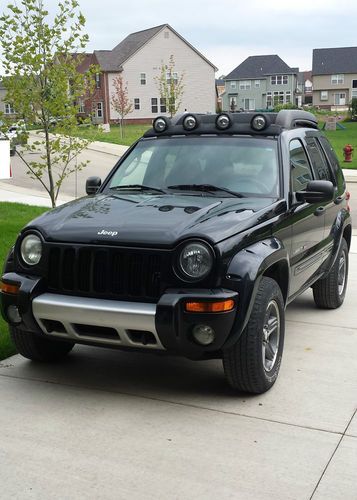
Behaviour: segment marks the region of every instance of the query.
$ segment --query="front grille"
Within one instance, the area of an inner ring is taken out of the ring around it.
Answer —
[[[136,300],[149,301],[156,301],[161,296],[162,275],[165,258],[162,251],[107,247],[90,247],[66,245],[57,245],[49,244],[48,249],[48,260],[47,281],[49,291],[80,295],[84,296]]]

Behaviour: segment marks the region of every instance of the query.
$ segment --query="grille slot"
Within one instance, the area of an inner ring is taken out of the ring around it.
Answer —
[[[48,286],[50,291],[80,295],[85,296],[122,299],[150,301],[156,301],[161,294],[162,272],[164,258],[162,252],[153,250],[142,250],[125,248],[105,247],[79,247],[68,245],[56,245],[50,244],[48,256]]]

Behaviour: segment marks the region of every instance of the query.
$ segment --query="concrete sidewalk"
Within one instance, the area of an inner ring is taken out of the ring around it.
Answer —
[[[0,363],[0,426],[2,433],[0,444],[0,473],[1,495],[5,498],[46,500],[51,499],[170,499],[305,500],[357,500],[357,338],[356,320],[357,270],[357,237],[354,238],[350,262],[349,284],[345,303],[340,310],[324,311],[315,309],[310,290],[288,307],[284,356],[279,378],[272,390],[261,396],[234,395],[225,385],[220,361],[192,362],[184,359],[77,346],[64,362],[55,364],[35,364],[17,355]]]

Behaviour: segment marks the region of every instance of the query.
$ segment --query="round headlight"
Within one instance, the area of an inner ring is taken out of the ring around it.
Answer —
[[[191,279],[202,279],[208,275],[212,268],[213,264],[213,258],[212,253],[208,247],[202,243],[196,242],[194,243],[190,243],[185,246],[181,252],[179,259],[179,263],[180,269],[183,275]]]
[[[153,127],[156,132],[164,132],[168,127],[168,123],[166,119],[162,117],[159,117],[155,119],[153,123]]]
[[[251,124],[252,128],[258,131],[262,130],[267,126],[267,122],[266,118],[262,115],[257,115],[255,116],[254,116],[251,122]]]
[[[38,236],[34,234],[30,234],[22,240],[20,249],[21,253],[22,260],[28,265],[34,265],[38,264],[41,258],[42,254],[42,244],[41,240]]]
[[[187,115],[184,119],[183,121],[183,125],[184,129],[190,131],[190,130],[194,130],[197,126],[198,124],[198,122],[195,116],[191,115]]]
[[[221,114],[217,117],[216,122],[216,127],[221,130],[223,130],[228,129],[231,125],[231,121],[230,117],[226,114]]]

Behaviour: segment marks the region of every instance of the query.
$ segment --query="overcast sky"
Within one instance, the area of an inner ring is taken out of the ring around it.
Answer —
[[[131,0],[79,0],[83,12],[87,20],[87,32],[90,37],[88,52],[97,49],[111,49],[130,33],[162,24],[168,23],[188,41],[207,57],[218,69],[217,76],[228,73],[250,55],[277,54],[289,65],[304,70],[312,69],[312,48],[357,46],[357,0],[300,0],[289,2],[285,0],[214,0]],[[43,0],[51,14],[56,10],[57,0]],[[9,1],[0,0],[0,13]]]

